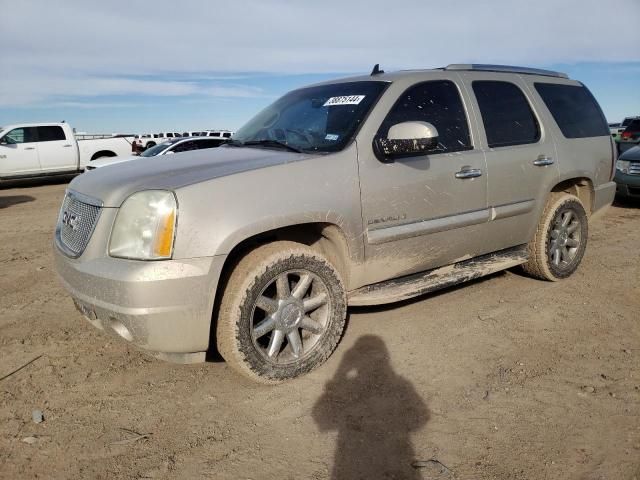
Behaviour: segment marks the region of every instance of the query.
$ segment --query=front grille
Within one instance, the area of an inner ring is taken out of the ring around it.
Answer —
[[[86,247],[89,241],[101,210],[100,202],[85,197],[68,190],[64,199],[60,213],[56,230],[56,235],[60,244],[68,255],[74,257],[80,256]]]
[[[629,169],[628,171],[629,175],[640,175],[640,162],[631,162],[629,165]]]

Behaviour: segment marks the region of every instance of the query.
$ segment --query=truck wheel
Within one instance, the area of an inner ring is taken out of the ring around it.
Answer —
[[[245,256],[232,271],[224,291],[218,315],[217,336],[218,351],[231,367],[255,381],[262,383],[276,383],[303,375],[326,361],[336,347],[344,328],[346,313],[346,296],[340,274],[324,256],[302,244],[281,241],[259,247]]]
[[[528,245],[529,261],[523,265],[523,269],[530,275],[540,279],[555,281],[568,277],[577,269],[583,257],[586,248],[588,232],[588,219],[581,201],[576,196],[565,193],[552,193],[548,200],[533,238]]]

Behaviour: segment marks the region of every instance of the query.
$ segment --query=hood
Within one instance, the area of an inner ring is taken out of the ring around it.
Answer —
[[[89,162],[86,166],[88,169],[104,167],[104,166],[109,165],[120,163],[132,160],[140,159],[142,157],[136,156],[117,156],[115,157],[104,157]]]
[[[634,161],[640,161],[640,146],[635,146],[628,150],[627,150],[618,157],[619,160]]]
[[[123,161],[118,166],[110,165],[85,172],[70,183],[69,189],[102,200],[104,207],[119,207],[128,196],[138,191],[152,189],[176,190],[181,187],[243,172],[312,158],[315,155],[283,151],[272,149],[245,147],[223,147],[145,158],[136,156],[136,161]]]

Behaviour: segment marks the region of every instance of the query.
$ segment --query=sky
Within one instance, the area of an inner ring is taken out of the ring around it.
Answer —
[[[22,0],[15,2],[0,0],[0,9],[5,13],[0,31],[0,125],[23,122],[66,121],[80,131],[96,133],[138,133],[169,130],[236,129],[288,90],[323,80],[370,72],[376,62],[387,71],[438,67],[453,63],[485,63],[530,66],[560,70],[585,83],[598,99],[610,123],[640,112],[640,0],[482,0],[369,0],[365,2],[288,0],[177,1],[99,0]]]

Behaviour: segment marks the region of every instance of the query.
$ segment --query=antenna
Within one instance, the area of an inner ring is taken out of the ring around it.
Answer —
[[[372,71],[370,75],[372,76],[385,73],[383,69],[382,71],[379,67],[379,64],[375,64]]]

